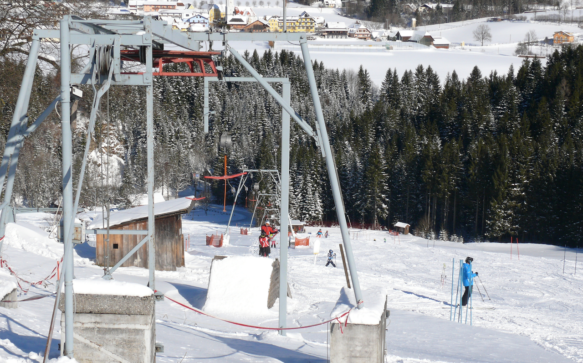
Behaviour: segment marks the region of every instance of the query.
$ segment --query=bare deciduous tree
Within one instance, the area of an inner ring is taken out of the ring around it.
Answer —
[[[481,24],[473,31],[474,40],[481,42],[482,47],[484,45],[484,41],[490,41],[492,40],[492,36],[490,30],[491,30],[489,26],[485,24]]]

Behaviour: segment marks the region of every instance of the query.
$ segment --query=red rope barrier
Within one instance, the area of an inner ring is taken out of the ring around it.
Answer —
[[[193,201],[197,201],[205,199],[207,197],[203,197],[195,198],[186,197],[186,199],[193,200]]]
[[[10,267],[5,259],[0,259],[0,267],[6,267],[8,270],[17,280],[18,287],[24,292],[27,293],[30,289],[24,289],[20,283],[21,282],[25,283],[31,286],[37,286],[41,285],[57,276],[57,272],[59,268],[60,262],[61,264],[63,260],[63,256],[58,262],[57,260],[57,266],[55,266],[48,276],[41,280],[34,282],[29,281],[21,277]]]
[[[204,176],[204,178],[209,179],[218,180],[222,180],[235,178],[247,174],[247,172],[243,172],[243,173],[236,174],[223,176]]]
[[[339,319],[347,315],[346,321],[344,325],[345,327],[347,323],[348,315],[354,307],[350,309],[346,312],[338,316],[326,321],[319,323],[306,326],[287,328],[282,328],[264,327],[245,324],[232,321],[220,318],[203,312],[197,309],[190,307],[175,300],[166,296],[165,298],[181,306],[205,316],[207,316],[221,321],[240,326],[245,327],[257,329],[282,331],[283,330],[296,330],[309,328],[318,326],[323,325],[336,320],[341,326],[342,324]],[[364,302],[361,301],[357,304],[359,305]],[[341,328],[341,334],[342,332],[342,326]]]

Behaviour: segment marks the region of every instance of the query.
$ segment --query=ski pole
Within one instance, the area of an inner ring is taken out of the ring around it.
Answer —
[[[462,273],[463,265],[462,260],[460,260],[460,300],[459,319],[459,320],[457,321],[461,323],[463,318],[463,292],[462,294],[463,288],[463,279],[462,281],[463,275],[463,271]]]
[[[485,286],[482,281],[480,276],[478,274],[478,277],[481,284],[482,282],[482,285],[489,299],[490,301],[491,299],[488,293],[486,288],[485,287]]]
[[[481,298],[482,298],[482,301],[485,302],[482,295],[480,288],[479,290],[479,286],[480,285],[476,284],[477,287]]]
[[[451,320],[455,319],[455,318],[457,315],[457,310],[458,306],[457,301],[458,303],[459,285],[459,273],[458,275],[458,282],[456,285],[456,295],[455,302],[456,300],[456,305],[453,312],[453,319],[449,319]],[[453,295],[453,285],[455,266],[455,258],[453,259],[452,272],[452,297]],[[452,307],[453,305],[453,300],[452,302]]]

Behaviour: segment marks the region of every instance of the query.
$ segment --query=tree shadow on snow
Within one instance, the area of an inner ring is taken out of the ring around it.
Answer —
[[[44,351],[44,347],[46,346],[46,336],[1,313],[0,316],[7,320],[6,321],[8,329],[0,329],[0,339],[7,339],[19,349],[27,354],[31,352],[39,353],[39,352]],[[58,347],[58,340],[53,339],[51,343],[51,351],[57,351]],[[19,334],[14,331],[15,327],[19,330],[25,330],[34,335],[23,335]],[[8,353],[12,355],[16,353],[9,350],[9,346],[4,345],[0,347]]]
[[[176,288],[180,295],[188,301],[190,305],[198,309],[202,309],[206,301],[207,293],[207,289],[190,285],[168,282],[168,283],[172,285]]]
[[[231,348],[250,355],[270,357],[288,363],[304,363],[308,362],[317,363],[323,363],[328,361],[324,358],[315,356],[300,352],[296,350],[289,349],[272,344],[255,341],[249,341],[223,337],[215,336],[215,339],[221,341]]]

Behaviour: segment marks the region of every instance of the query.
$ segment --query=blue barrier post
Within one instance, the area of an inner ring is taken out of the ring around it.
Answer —
[[[451,276],[452,280],[451,291],[450,310],[450,321],[452,320],[453,306],[453,290],[454,282],[455,264],[455,258],[453,258],[452,261],[452,272]],[[456,301],[457,299],[457,294],[456,296]]]

